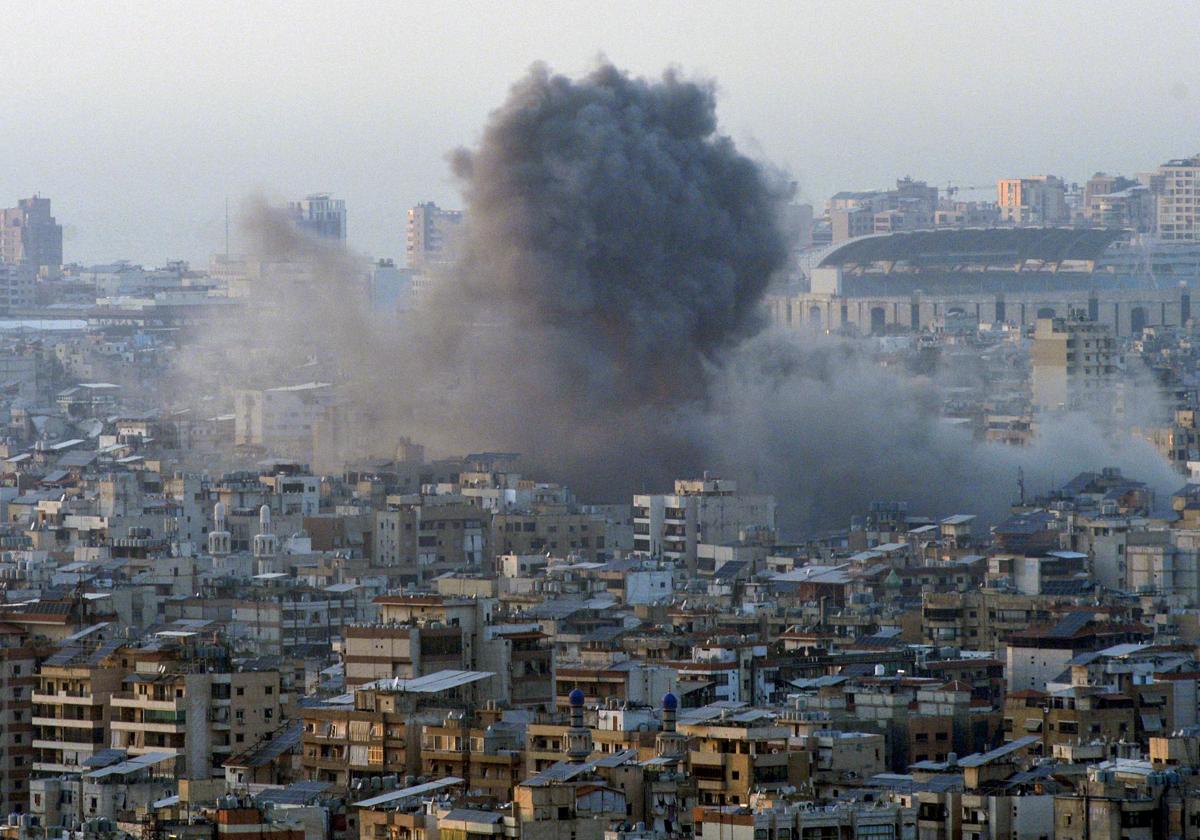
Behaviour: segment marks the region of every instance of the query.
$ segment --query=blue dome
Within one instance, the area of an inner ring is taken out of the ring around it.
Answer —
[[[664,710],[674,711],[677,710],[679,701],[674,693],[668,692],[662,697],[662,706]]]
[[[585,694],[581,689],[577,688],[570,692],[568,699],[571,706],[576,707],[582,707],[585,702]]]

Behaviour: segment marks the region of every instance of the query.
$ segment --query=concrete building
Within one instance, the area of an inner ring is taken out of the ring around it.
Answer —
[[[489,539],[491,532],[486,511],[460,497],[401,497],[386,510],[374,514],[374,537],[372,547],[374,565],[400,585],[428,580],[449,571],[483,570],[485,558],[490,556]]]
[[[844,209],[832,209],[829,214],[832,233],[832,242],[839,243],[875,232],[875,214],[863,207]]]
[[[413,269],[397,267],[391,259],[383,259],[372,267],[368,282],[368,300],[370,311],[374,314],[387,317],[399,315],[407,312],[414,306]]]
[[[766,806],[733,808],[697,807],[693,816],[696,836],[724,840],[782,840],[786,838],[838,838],[842,840],[866,840],[870,838],[926,838],[924,830],[918,835],[916,809],[900,804],[841,802],[822,807],[814,807],[809,803],[791,803],[780,801]]]
[[[288,202],[288,210],[289,216],[298,229],[320,239],[342,242],[347,239],[347,213],[344,200],[332,198],[329,193],[313,193],[302,199]]]
[[[1171,779],[1148,761],[1126,758],[1117,758],[1091,766],[1073,793],[1054,796],[1054,837],[1058,840],[1153,840],[1166,837],[1191,836],[1195,825],[1190,823],[1186,835],[1181,831],[1171,831],[1168,821],[1169,809],[1164,797]],[[1175,825],[1181,828],[1185,821],[1179,813]]]
[[[1033,627],[1010,634],[1006,651],[1006,671],[1009,692],[1030,689],[1041,690],[1066,670],[1068,665],[1077,655],[1122,643],[1150,641],[1153,637],[1153,628],[1139,624],[1102,623],[1095,620],[1092,614],[1085,609],[1069,613],[1060,621],[1052,626]]]
[[[191,670],[197,663],[186,660],[175,663],[164,663],[160,672],[156,663],[139,661],[137,669],[126,681],[131,690],[111,695],[111,746],[135,756],[147,753],[171,752],[182,759],[182,777],[197,780],[224,777],[222,762],[272,733],[282,723],[280,674],[275,671],[231,671],[228,666],[214,665],[210,671]]]
[[[35,305],[36,281],[35,267],[29,263],[0,263],[0,312],[8,313]]]
[[[19,199],[17,207],[0,209],[0,262],[16,265],[26,264],[32,267],[35,274],[50,272],[57,273],[63,262],[63,233],[62,228],[51,213],[51,200],[37,196],[25,199]]]
[[[710,709],[685,714],[678,723],[678,731],[689,739],[690,746],[687,761],[698,788],[701,805],[749,805],[751,791],[777,789],[798,783],[807,772],[808,754],[788,749],[789,728],[776,722],[772,716],[757,710],[747,710],[741,713]]]
[[[36,684],[35,668],[37,659],[37,649],[29,642],[27,633],[11,625],[0,624],[0,805],[6,813],[24,813],[28,806],[28,785],[34,754],[31,696]]]
[[[1096,409],[1112,405],[1116,379],[1123,365],[1121,353],[1109,327],[1076,316],[1065,318],[1038,318],[1031,349],[1033,405],[1036,411],[1077,410]]]
[[[463,220],[462,211],[443,210],[433,202],[423,202],[408,210],[406,249],[408,267],[418,270],[449,261],[454,240]]]
[[[1065,224],[1071,221],[1066,201],[1066,186],[1060,178],[1047,175],[1027,178],[1000,179],[997,183],[997,202],[1002,220],[1018,226],[1043,226]]]
[[[587,561],[602,561],[611,555],[615,540],[610,536],[608,522],[601,515],[565,511],[549,510],[495,514],[491,519],[491,546],[494,554],[532,555],[536,554],[562,556],[576,555]]]
[[[1157,203],[1157,225],[1159,237],[1166,242],[1191,241],[1200,240],[1200,172],[1200,155],[1187,158],[1170,160],[1159,167],[1158,172],[1162,179],[1162,190]]]
[[[334,404],[334,388],[328,383],[311,382],[259,390],[240,390],[235,393],[235,444],[239,446],[260,446],[279,454],[293,455],[307,459],[313,448],[313,432],[315,426],[328,407]]]
[[[691,570],[697,567],[697,545],[728,543],[750,538],[756,534],[774,534],[776,526],[776,503],[772,496],[740,493],[734,480],[705,477],[693,480],[676,480],[673,495],[637,495],[633,496],[634,518],[634,550],[683,563]]]
[[[422,766],[422,733],[424,725],[442,726],[451,712],[463,713],[480,705],[491,675],[487,673],[456,670],[431,674],[423,678],[390,680],[357,688],[349,695],[306,706],[301,713],[304,723],[301,744],[302,775],[309,780],[327,782],[342,790],[376,790],[384,777],[401,778],[419,773]],[[438,745],[435,741],[429,748],[436,753]],[[431,764],[438,757],[432,754],[427,757]]]
[[[88,759],[108,746],[112,696],[121,691],[126,672],[112,656],[114,648],[103,644],[97,651],[85,652],[73,647],[65,648],[40,666],[32,698],[33,747],[32,770],[38,776],[85,772]]]

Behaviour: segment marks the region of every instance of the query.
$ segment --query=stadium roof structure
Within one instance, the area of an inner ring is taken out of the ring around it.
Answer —
[[[967,228],[906,232],[859,237],[834,246],[820,262],[819,266],[850,268],[872,265],[904,263],[912,269],[924,267],[941,270],[963,266],[990,267],[1004,269],[1033,262],[1053,267],[1072,262],[1095,263],[1112,244],[1127,234],[1119,229],[1042,228]]]

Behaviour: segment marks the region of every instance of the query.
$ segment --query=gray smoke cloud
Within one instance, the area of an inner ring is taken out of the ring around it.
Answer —
[[[879,368],[861,348],[835,339],[765,329],[763,295],[786,255],[776,218],[785,194],[770,174],[717,132],[714,86],[668,72],[659,80],[638,79],[605,64],[577,80],[535,66],[491,116],[476,149],[453,152],[450,163],[462,183],[468,219],[455,263],[445,269],[419,311],[400,326],[368,316],[359,304],[364,263],[344,251],[309,241],[263,202],[250,206],[247,229],[251,253],[310,265],[304,280],[267,281],[245,318],[208,334],[193,355],[192,374],[220,367],[222,380],[269,384],[325,377],[342,384],[349,412],[346,457],[387,457],[403,435],[445,454],[488,448],[521,452],[531,474],[563,480],[585,499],[623,501],[633,492],[668,489],[670,479],[713,469],[778,498],[785,529],[793,534],[842,525],[876,499],[904,499],[927,513],[976,512],[995,519],[1016,494],[1016,469],[1024,468],[1030,488],[1042,489],[1080,470],[1115,465],[1165,491],[1178,481],[1151,448],[1075,415],[1047,422],[1035,447],[1021,450],[980,444],[941,419],[938,382]]]
[[[723,355],[762,327],[761,297],[786,255],[775,221],[782,193],[768,184],[761,169],[717,132],[714,87],[667,73],[657,82],[633,78],[606,64],[576,81],[537,66],[513,88],[508,101],[492,114],[477,149],[453,153],[452,164],[464,187],[468,222],[457,264],[420,319],[420,369],[461,384],[442,413],[456,433],[521,451],[547,469],[566,474],[585,491],[611,492],[702,465],[703,453],[689,427],[708,394]]]
[[[841,340],[772,332],[751,339],[730,355],[713,389],[714,399],[706,414],[708,450],[719,468],[778,495],[785,525],[802,532],[819,527],[846,526],[849,515],[865,513],[872,500],[907,500],[914,514],[976,513],[985,523],[998,521],[1018,498],[1018,474],[1023,474],[1030,496],[1057,488],[1078,473],[1113,465],[1165,495],[1183,483],[1149,443],[1130,435],[1130,424],[1147,422],[1159,400],[1151,385],[1133,376],[1125,385],[1128,400],[1143,409],[1127,422],[1113,424],[1079,412],[1039,417],[1036,439],[1026,448],[976,441],[968,429],[948,422],[941,416],[944,372],[918,377],[879,366],[863,347]]]

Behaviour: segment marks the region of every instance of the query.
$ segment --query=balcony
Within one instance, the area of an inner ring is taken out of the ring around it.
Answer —
[[[166,735],[176,734],[183,735],[186,731],[186,726],[184,722],[160,723],[140,721],[113,720],[109,725],[112,732],[135,732],[158,733]]]
[[[64,718],[36,716],[31,718],[31,721],[34,726],[41,726],[53,728],[92,729],[103,727],[103,720]]]
[[[40,693],[35,691],[31,695],[31,703],[43,703],[51,705],[103,705],[91,694],[60,692],[53,694]]]
[[[55,751],[74,751],[78,753],[85,753],[90,754],[98,748],[103,748],[103,743],[83,742],[79,742],[59,740],[54,740],[34,739],[31,746],[35,749],[41,749]]]
[[[186,707],[186,698],[182,697],[164,698],[154,698],[149,695],[140,695],[129,692],[121,692],[112,694],[111,701],[111,706],[115,708],[126,708],[165,711],[180,711]]]

